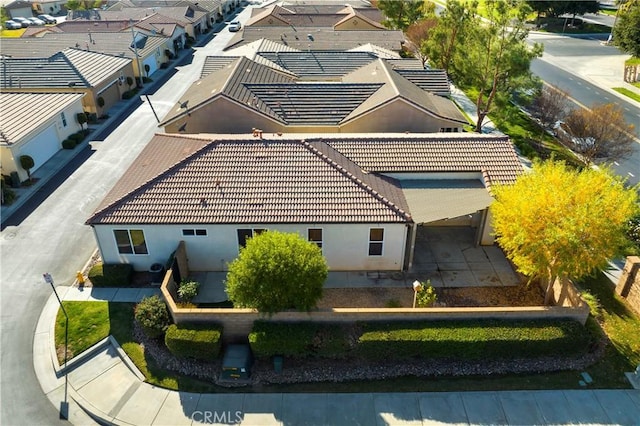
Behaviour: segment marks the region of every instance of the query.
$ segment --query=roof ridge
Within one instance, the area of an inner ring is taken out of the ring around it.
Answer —
[[[366,182],[356,176],[329,156],[312,145],[304,139],[299,142],[312,153],[322,160],[337,171],[367,192],[371,196],[389,208],[397,214],[403,216],[406,220],[411,220],[411,215],[405,211],[372,187],[369,182]],[[323,145],[328,146],[336,152],[340,153],[332,147],[330,147],[322,138],[313,140]],[[347,157],[343,155],[343,157],[357,167],[360,167]]]
[[[61,51],[63,52],[59,52],[65,62],[72,68],[83,82],[84,83],[86,87],[93,87],[89,81],[87,80],[83,74],[77,67],[65,52],[66,51]]]
[[[178,167],[182,165],[187,161],[192,159],[206,150],[220,142],[218,141],[205,138],[190,137],[182,135],[174,134],[169,135],[163,134],[157,134],[163,136],[168,136],[174,138],[179,138],[193,140],[210,141],[201,148],[188,155],[163,171],[163,172],[149,179],[105,206],[101,209],[93,213],[89,219],[85,223],[89,224],[91,222],[106,211],[112,208],[116,205],[124,202],[135,194],[145,189],[154,182],[173,171]]]

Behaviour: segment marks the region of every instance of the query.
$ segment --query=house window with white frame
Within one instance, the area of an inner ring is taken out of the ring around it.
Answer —
[[[205,229],[182,229],[182,235],[185,236],[207,236],[207,230]]]
[[[119,254],[148,254],[148,252],[145,237],[143,230],[135,229],[129,230],[113,230]]]
[[[67,122],[66,117],[64,112],[61,112],[60,117],[62,122],[62,126],[65,127],[67,127]]]
[[[382,256],[383,252],[384,232],[384,228],[369,228],[369,237],[368,252],[369,256]]]
[[[322,228],[309,228],[308,231],[308,241],[315,243],[321,250],[323,246],[323,232]]]

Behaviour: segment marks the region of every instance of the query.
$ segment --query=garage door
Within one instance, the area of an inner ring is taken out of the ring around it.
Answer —
[[[156,60],[154,56],[147,58],[144,62],[143,68],[144,68],[144,65],[149,65],[149,70],[148,75],[151,76],[156,70],[157,72],[157,64]],[[146,73],[143,69],[143,76],[147,74]]]
[[[55,129],[55,125],[52,125],[28,142],[23,146],[18,157],[21,155],[28,155],[32,157],[34,161],[34,167],[31,172],[35,171],[60,150],[61,144],[59,140]]]

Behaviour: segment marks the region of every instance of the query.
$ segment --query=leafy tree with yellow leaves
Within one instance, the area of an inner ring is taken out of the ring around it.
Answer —
[[[532,172],[521,175],[513,185],[502,185],[494,188],[495,200],[491,207],[494,230],[498,243],[520,272],[533,279],[539,279],[547,285],[545,303],[549,303],[551,294],[550,290],[555,280],[580,279],[605,266],[609,259],[619,253],[626,242],[625,230],[628,222],[638,211],[638,194],[636,190],[625,188],[623,181],[606,170],[585,169],[576,171],[562,162],[547,161],[534,164]]]

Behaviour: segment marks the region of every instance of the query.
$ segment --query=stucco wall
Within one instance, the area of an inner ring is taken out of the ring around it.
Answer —
[[[636,256],[628,256],[622,274],[616,287],[616,293],[623,297],[636,312],[640,315],[640,257]]]
[[[347,270],[402,270],[406,233],[406,226],[402,224],[332,224],[274,225],[252,224],[250,225],[197,225],[125,226],[99,225],[94,227],[104,263],[129,263],[137,270],[147,270],[152,263],[165,263],[180,241],[184,241],[190,269],[194,271],[227,271],[227,264],[238,256],[237,229],[271,229],[287,232],[298,232],[306,238],[308,228],[323,228],[323,251],[330,269],[334,271]],[[148,251],[148,255],[118,254],[113,229],[143,229]],[[368,256],[369,228],[384,228],[383,256]],[[182,229],[206,229],[207,236],[183,236]]]

